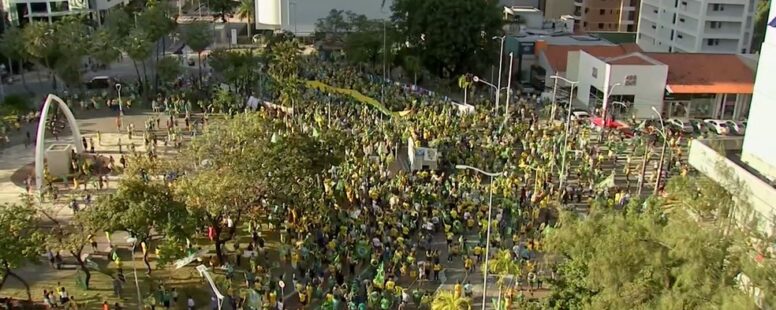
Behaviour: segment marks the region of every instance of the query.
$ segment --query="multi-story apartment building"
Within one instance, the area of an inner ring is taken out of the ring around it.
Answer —
[[[635,32],[637,29],[637,24],[639,17],[640,0],[575,0],[575,10],[574,15],[576,18],[574,30],[582,32],[591,31]]]
[[[642,4],[638,30],[637,42],[643,50],[650,52],[696,52],[719,53],[749,53],[750,49],[754,23],[753,18],[757,0],[642,0]]]

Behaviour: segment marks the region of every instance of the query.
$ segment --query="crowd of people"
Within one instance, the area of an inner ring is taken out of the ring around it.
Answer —
[[[302,77],[340,88],[352,89],[379,100],[391,111],[409,113],[386,115],[346,95],[304,88],[292,114],[266,109],[257,113],[269,113],[314,135],[329,130],[348,133],[346,157],[342,163],[322,176],[325,192],[324,202],[334,213],[292,206],[274,206],[270,219],[272,229],[278,234],[276,260],[268,259],[269,242],[263,234],[260,223],[248,223],[252,242],[232,245],[237,257],[223,266],[228,279],[235,279],[235,268],[244,272],[245,285],[262,298],[264,309],[282,309],[285,302],[347,309],[404,309],[428,306],[435,290],[450,266],[462,266],[465,273],[453,287],[458,296],[473,297],[472,273],[479,273],[487,251],[506,250],[523,271],[517,278],[514,291],[507,292],[508,302],[529,293],[555,274],[542,253],[542,233],[557,220],[558,210],[566,204],[600,202],[611,207],[624,206],[630,198],[630,176],[643,179],[641,167],[632,165],[630,156],[621,171],[617,169],[618,151],[653,146],[642,139],[632,139],[612,131],[603,142],[591,127],[573,123],[566,138],[565,124],[547,118],[532,97],[512,96],[508,112],[502,107],[497,112],[484,95],[469,97],[476,109],[463,111],[451,104],[449,98],[398,83],[384,81],[346,64],[304,59]],[[208,103],[194,102],[176,94],[152,99],[151,108],[161,116],[149,118],[144,125],[145,156],[155,159],[159,142],[180,148],[184,134],[195,138],[207,125]],[[410,139],[417,145],[436,149],[440,156],[437,170],[412,171],[407,163],[406,146]],[[115,108],[117,101],[107,98],[77,101],[82,109],[99,108],[98,101]],[[619,188],[601,182],[617,173],[626,175],[627,187]],[[456,170],[456,165],[467,165],[500,174],[493,178],[471,171]],[[88,175],[93,169],[88,161],[73,162],[73,171]],[[247,310],[252,307],[250,296],[230,299]],[[117,129],[132,138],[134,129],[117,121]],[[195,122],[192,106],[205,108],[205,116]],[[672,150],[682,152],[678,138],[672,138]],[[686,169],[682,162],[670,163],[671,167]],[[491,192],[494,198],[491,213],[488,199]],[[112,173],[115,167],[111,156],[108,168]],[[562,173],[566,176],[562,188],[559,181]],[[121,154],[123,168],[129,159]],[[340,206],[343,196],[348,207]],[[243,261],[244,253],[254,253]],[[85,147],[96,141],[83,141]],[[288,298],[282,292],[295,293]],[[290,283],[284,290],[281,283]]]
[[[595,143],[596,132],[585,126],[572,125],[568,141],[568,180],[562,189],[558,185],[565,126],[541,117],[532,98],[517,98],[506,115],[494,113],[492,105],[483,105],[470,112],[461,112],[443,97],[413,92],[413,88],[393,83],[381,85],[364,73],[341,64],[327,63],[308,67],[302,76],[341,88],[354,89],[368,96],[383,97],[385,106],[394,111],[412,110],[408,114],[388,116],[345,95],[305,88],[292,114],[272,113],[312,134],[330,129],[348,133],[350,140],[344,162],[324,175],[325,203],[333,212],[290,206],[275,206],[271,217],[272,227],[279,232],[278,262],[263,260],[261,254],[249,259],[246,279],[248,287],[255,288],[271,308],[283,301],[278,290],[280,280],[291,282],[295,293],[289,300],[304,305],[316,304],[336,307],[346,305],[351,309],[401,309],[429,304],[435,286],[450,265],[462,265],[468,275],[453,286],[456,293],[471,296],[472,290],[469,274],[480,269],[487,247],[492,253],[505,248],[525,272],[518,277],[517,291],[508,295],[517,298],[550,277],[553,273],[541,254],[541,237],[545,228],[553,224],[562,203],[600,201],[613,207],[628,204],[628,192],[598,185],[613,172],[611,162],[618,159],[610,150],[637,142],[615,133],[608,134],[606,143]],[[419,145],[436,148],[441,156],[438,170],[409,171],[402,158],[409,138]],[[236,245],[238,258],[246,251],[266,253],[267,245],[258,223],[251,223],[252,242],[245,246]],[[454,170],[457,163],[503,173],[492,179],[478,173]],[[283,279],[274,266],[278,264],[292,267]],[[492,190],[495,198],[492,214],[488,212],[488,195]],[[236,258],[228,268],[244,268]],[[491,231],[490,244],[486,240],[489,226]],[[337,197],[345,197],[346,208]]]

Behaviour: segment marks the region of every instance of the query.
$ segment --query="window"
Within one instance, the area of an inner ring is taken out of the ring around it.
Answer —
[[[48,13],[47,3],[45,2],[33,2],[31,3],[30,4],[31,12],[34,13]]]
[[[658,14],[658,10],[656,9],[654,10],[653,11],[654,14]]]
[[[712,29],[716,29],[721,28],[721,22],[712,21],[711,23],[710,21],[710,28]]]
[[[627,25],[627,32],[635,32],[635,29],[634,25]]]
[[[679,21],[682,23],[686,22],[685,21],[685,19],[683,18],[679,18]]]
[[[594,67],[593,69],[592,67],[592,76],[593,78],[597,78],[598,76],[598,69]]]
[[[583,27],[587,27],[587,22],[583,22]]]
[[[656,29],[656,25],[651,25],[652,30],[653,29]]]
[[[604,23],[598,23],[598,29],[603,29],[604,27]]]
[[[589,12],[589,8],[585,8],[585,13],[588,13]]]
[[[683,37],[683,35],[681,34],[677,34],[677,38],[680,39],[684,38]]]
[[[687,2],[686,1],[682,1],[681,3],[683,6],[687,6]]]
[[[712,6],[712,10],[715,11],[724,11],[724,5],[722,4],[713,4]]]
[[[628,14],[628,20],[636,21],[635,20],[635,12],[633,11],[629,11]]]
[[[715,46],[719,45],[719,39],[707,39],[707,45],[710,46]]]
[[[627,75],[625,79],[625,86],[636,86],[637,80],[637,76],[635,75]]]
[[[605,14],[605,10],[604,9],[600,9],[599,12],[600,15],[604,15]]]

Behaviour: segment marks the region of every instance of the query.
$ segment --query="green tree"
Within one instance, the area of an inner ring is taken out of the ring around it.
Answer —
[[[10,27],[5,30],[0,41],[0,52],[7,57],[18,64],[20,72],[17,72],[20,74],[25,90],[31,92],[27,84],[24,72],[24,63],[31,57],[25,48],[25,40],[24,35],[21,29],[17,27]],[[13,70],[12,66],[9,70]]]
[[[137,238],[138,242],[145,243],[149,251],[143,252],[143,260],[146,266],[148,275],[152,271],[149,259],[152,238],[157,235],[163,236],[167,239],[184,240],[194,235],[196,226],[191,223],[191,217],[182,203],[175,200],[169,187],[162,183],[151,180],[146,180],[139,176],[131,176],[122,180],[114,194],[99,200],[97,206],[89,213],[93,221],[106,224],[103,228],[107,231],[125,231]]]
[[[652,198],[642,212],[641,203],[632,203],[624,212],[604,208],[596,209],[584,221],[570,214],[562,214],[559,228],[554,230],[544,242],[549,252],[562,258],[562,262],[558,267],[559,280],[554,282],[552,295],[548,301],[548,307],[556,309],[626,309],[723,308],[731,301],[741,302],[741,306],[752,307],[751,301],[738,289],[734,280],[742,265],[742,259],[746,254],[744,238],[737,234],[730,234],[698,222],[686,212],[663,213],[660,207],[661,201]]]
[[[48,219],[52,221],[53,225],[48,236],[47,245],[51,250],[59,252],[63,251],[71,255],[78,265],[78,270],[84,274],[84,284],[86,289],[89,289],[91,277],[91,273],[84,256],[86,247],[90,242],[90,238],[95,234],[101,232],[100,227],[105,223],[96,223],[91,221],[90,209],[86,209],[75,214],[74,217],[67,222],[61,221],[45,213]]]
[[[22,34],[25,51],[29,55],[31,60],[47,70],[51,75],[53,68],[53,62],[58,52],[56,35],[54,26],[48,23],[36,22],[28,25],[24,28]],[[52,77],[52,82],[54,87],[56,87],[56,78]]]
[[[202,54],[213,42],[213,36],[212,27],[209,23],[197,22],[188,25],[182,29],[182,40],[193,50],[198,54],[199,76],[200,84],[202,81]],[[227,2],[232,0],[223,0]]]
[[[124,40],[122,48],[132,60],[138,78],[138,82],[142,85],[145,85],[147,81],[146,77],[145,63],[151,57],[153,46],[148,40],[148,34],[142,28],[133,28],[129,33],[126,39]],[[140,70],[141,66],[137,66],[139,61],[142,65],[143,71],[142,76]],[[141,88],[145,90],[145,87]]]
[[[164,8],[166,7],[159,5],[149,5],[143,12],[138,15],[136,27],[142,27],[148,36],[148,42],[154,46],[155,56],[154,67],[158,66],[162,53],[166,47],[166,37],[176,28],[176,24],[168,12]],[[157,72],[154,77],[154,85],[158,89],[160,76]]]
[[[121,55],[120,45],[116,43],[120,41],[118,34],[104,27],[96,31],[91,38],[91,43],[89,51],[89,55],[99,63],[105,65],[109,65],[119,59]]]
[[[751,48],[751,52],[755,52],[760,51],[762,43],[764,41],[767,28],[768,20],[771,4],[771,0],[759,0],[756,7],[754,23],[755,24],[752,39]]]
[[[298,76],[300,59],[300,49],[298,43],[295,39],[290,39],[276,44],[271,48],[268,74],[274,79],[280,93],[280,104],[287,106],[293,106],[299,96],[299,89],[302,83]]]
[[[440,76],[458,74],[474,71],[483,61],[492,62],[488,57],[488,51],[492,51],[495,44],[491,37],[501,35],[503,22],[501,15],[503,9],[496,0],[473,1],[465,0],[395,0],[392,6],[393,13],[392,18],[397,27],[398,31],[403,39],[420,45],[418,53],[425,67],[431,72]]]
[[[116,7],[108,11],[106,15],[104,24],[103,28],[115,34],[117,39],[122,39],[128,37],[131,31],[134,27],[132,26],[135,24],[132,18],[127,12],[127,11],[120,7]]]
[[[504,290],[506,285],[506,279],[510,276],[515,276],[519,277],[521,274],[521,270],[519,262],[513,256],[512,252],[508,249],[500,250],[491,258],[488,265],[489,273],[498,275],[497,285],[499,286],[499,297],[503,300],[505,294]],[[498,305],[497,308],[501,308],[504,306]]]
[[[80,88],[82,84],[82,58],[88,54],[92,41],[91,37],[92,29],[87,26],[79,17],[68,17],[55,24],[55,30],[56,45],[58,49],[56,58],[53,64],[55,73],[63,82],[67,86],[71,88]]]
[[[180,76],[183,71],[180,61],[178,58],[171,56],[166,56],[159,60],[156,65],[156,71],[162,84],[167,85],[172,82],[173,82]]]
[[[471,309],[471,300],[462,296],[457,296],[456,293],[448,290],[441,290],[436,293],[431,304],[431,310],[464,310]]]
[[[342,34],[344,32],[348,31],[349,27],[348,23],[345,19],[345,11],[335,9],[331,9],[329,13],[326,17],[318,19],[315,24],[315,34],[316,38],[321,39],[327,34],[336,35]]]
[[[230,13],[237,7],[239,6],[239,2],[234,0],[210,0],[208,3],[209,8],[214,12],[218,12],[217,16],[220,17],[223,23],[227,22],[226,16]]]
[[[13,270],[22,266],[28,263],[38,263],[40,254],[43,249],[43,235],[38,231],[39,222],[36,210],[30,206],[22,205],[0,204],[0,291],[9,277],[14,278],[23,284],[27,292],[28,300],[32,300],[29,283]]]
[[[242,95],[247,96],[252,88],[263,76],[264,59],[261,55],[249,50],[224,50],[220,49],[214,51],[209,54],[208,59],[209,64],[216,74],[220,76],[227,84],[236,88],[237,92]]]
[[[255,8],[253,0],[241,0],[236,10],[236,15],[241,19],[247,20],[246,24],[247,30],[247,34],[249,38],[252,38],[252,30],[254,26],[253,22],[255,14]]]

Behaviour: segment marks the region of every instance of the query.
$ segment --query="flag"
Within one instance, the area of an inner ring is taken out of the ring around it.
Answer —
[[[595,188],[600,189],[611,188],[615,186],[615,175],[613,172],[610,176],[605,179],[597,184]]]
[[[775,18],[771,20],[768,25],[771,27],[772,27],[776,28],[776,17],[773,17]]]
[[[385,275],[384,268],[384,264],[382,261],[377,268],[377,272],[373,281],[374,286],[382,287],[382,286],[384,282]]]
[[[109,244],[112,244],[111,239],[110,237],[111,233],[107,231],[105,231],[106,236],[106,240],[107,239]]]

